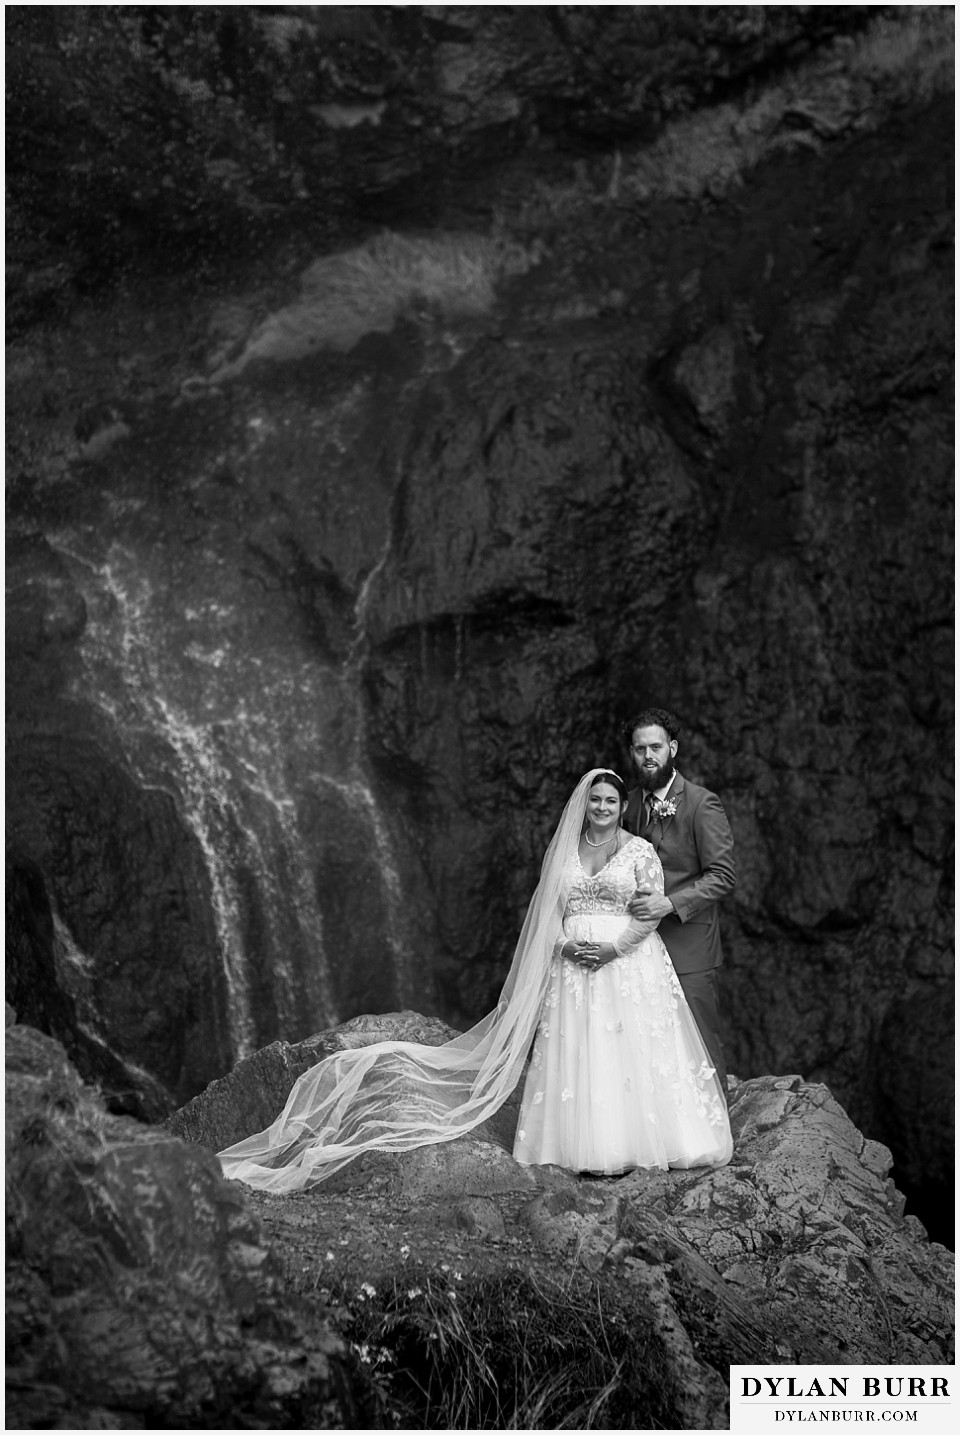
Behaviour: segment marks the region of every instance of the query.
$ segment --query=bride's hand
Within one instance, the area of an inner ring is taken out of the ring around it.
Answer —
[[[596,954],[599,949],[596,943],[570,940],[564,943],[561,956],[577,965],[594,969],[596,965]]]
[[[588,972],[593,972],[620,956],[613,944],[608,942],[577,942],[571,941],[564,945],[563,956]]]

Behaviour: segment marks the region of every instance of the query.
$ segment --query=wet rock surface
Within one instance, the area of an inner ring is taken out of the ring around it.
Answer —
[[[636,704],[658,700],[682,715],[681,769],[720,792],[737,837],[739,888],[723,912],[730,1067],[748,1075],[785,1069],[828,1084],[863,1131],[892,1147],[904,1191],[952,1180],[950,701],[952,264],[947,174],[954,168],[948,37],[925,18],[875,16],[862,7],[633,7],[608,30],[587,7],[560,15],[409,7],[379,30],[358,13],[264,18],[253,6],[234,23],[270,28],[255,62],[243,32],[225,40],[211,11],[200,52],[167,16],[142,51],[90,16],[21,9],[12,64],[20,78],[12,185],[13,341],[8,352],[9,838],[19,872],[17,1000],[107,1082],[115,1106],[157,1117],[271,1042],[298,1044],[349,1015],[415,1005],[467,1026],[495,1001],[548,835],[573,780],[590,764],[622,765],[618,726]],[[80,130],[49,125],[49,94],[91,107],[101,136],[171,78],[185,137],[156,168],[150,123],[133,131],[91,204]],[[195,162],[220,124],[245,144],[212,176]],[[40,131],[62,148],[55,189],[31,160]],[[291,98],[269,101],[282,71]]]

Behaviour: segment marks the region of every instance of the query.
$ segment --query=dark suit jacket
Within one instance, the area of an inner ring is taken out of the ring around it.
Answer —
[[[665,894],[670,898],[678,914],[662,918],[657,928],[679,974],[714,969],[722,964],[718,902],[734,889],[736,881],[731,830],[720,801],[711,791],[685,780],[678,771],[666,800],[677,802],[676,815],[654,820],[649,831],[641,835],[643,792],[639,787],[630,793],[624,816],[624,827],[633,834],[645,836],[656,849],[664,870]]]

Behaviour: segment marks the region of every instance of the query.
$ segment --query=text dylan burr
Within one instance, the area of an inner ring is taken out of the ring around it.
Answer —
[[[859,1383],[863,1390],[856,1388],[856,1383],[848,1376],[804,1380],[793,1377],[767,1377],[742,1377],[742,1397],[831,1398],[849,1398],[861,1395],[865,1398],[893,1399],[949,1398],[948,1383],[946,1377],[926,1376],[890,1376],[886,1377],[864,1376]]]

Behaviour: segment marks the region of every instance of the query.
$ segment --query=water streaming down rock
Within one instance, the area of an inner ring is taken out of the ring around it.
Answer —
[[[298,1039],[356,1012],[406,1004],[411,998],[411,943],[400,862],[365,759],[365,719],[362,686],[367,606],[388,545],[358,590],[352,643],[343,659],[321,661],[290,633],[262,632],[262,615],[224,571],[188,566],[173,545],[148,547],[128,537],[98,540],[88,532],[62,532],[54,542],[84,600],[87,616],[74,695],[100,714],[104,742],[116,750],[139,791],[170,797],[201,855],[204,891],[190,894],[210,910],[224,995],[225,1040],[232,1061],[274,1038]]]
[[[362,694],[363,669],[368,643],[367,623],[375,585],[389,558],[391,550],[391,535],[389,529],[376,562],[361,584],[354,608],[355,632],[344,667],[344,689],[350,703],[353,737],[348,781],[327,775],[324,780],[343,795],[354,812],[359,801],[372,836],[379,869],[382,875],[388,922],[383,934],[391,956],[395,1004],[404,1008],[413,998],[413,987],[409,924],[403,893],[403,885],[393,838],[372,786],[367,757],[366,709]]]
[[[394,854],[392,837],[379,809],[373,791],[360,773],[345,780],[324,773],[319,780],[339,794],[346,811],[355,822],[359,816],[368,825],[373,840],[376,862],[383,881],[387,919],[382,930],[382,939],[391,957],[391,976],[396,1005],[404,1007],[411,999],[410,949],[405,937],[406,922],[404,915],[402,881]]]
[[[79,945],[62,917],[53,913],[53,951],[58,984],[73,1002],[76,1030],[82,1042],[81,1057],[93,1062],[99,1073],[101,1089],[109,1092],[112,1101],[121,1109],[162,1112],[168,1100],[163,1086],[153,1073],[119,1052],[112,1043],[112,1034],[105,1027],[96,999],[97,963]]]
[[[322,916],[297,825],[297,809],[284,772],[284,733],[275,722],[270,682],[258,693],[251,685],[203,681],[203,667],[215,670],[237,660],[228,648],[189,644],[177,663],[162,609],[138,555],[113,543],[101,562],[63,546],[59,550],[71,560],[90,615],[83,643],[85,695],[106,717],[140,786],[170,792],[203,853],[227,993],[230,1043],[237,1056],[248,1053],[263,1036],[263,974],[267,971],[275,1024],[284,1032],[327,1023],[338,1016],[325,969]],[[187,609],[188,617],[224,618],[225,608],[208,599],[205,609]]]

